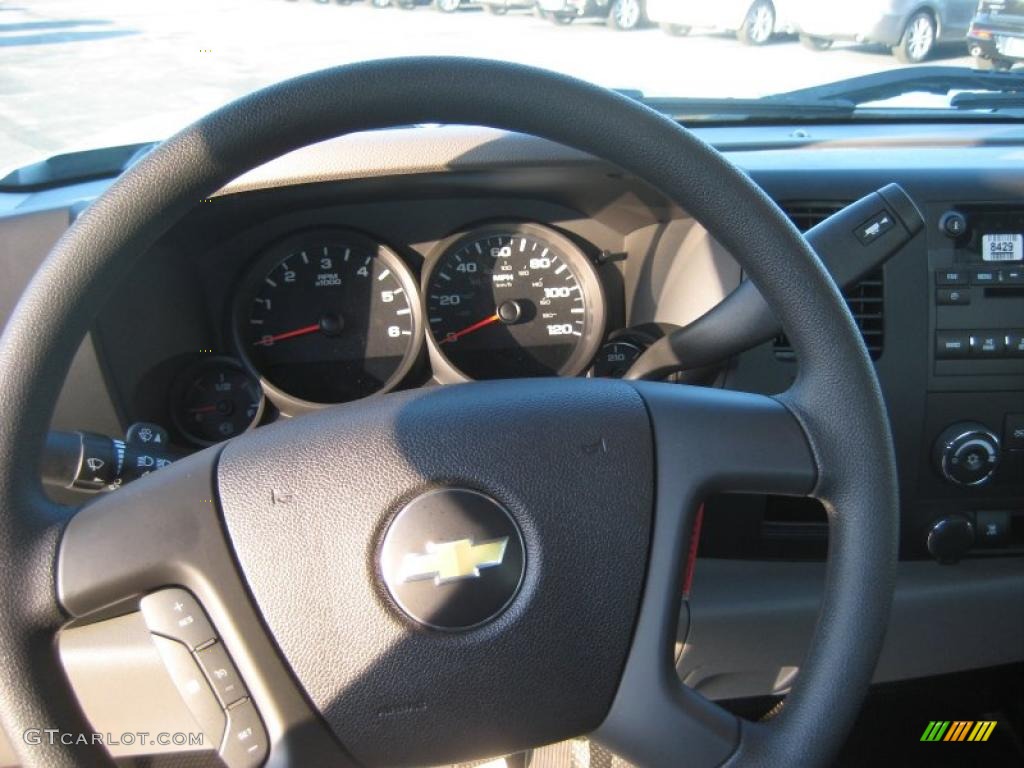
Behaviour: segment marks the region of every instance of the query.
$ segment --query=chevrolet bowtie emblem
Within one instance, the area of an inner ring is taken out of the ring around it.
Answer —
[[[399,578],[402,583],[427,579],[433,579],[435,586],[461,580],[479,577],[482,569],[498,566],[503,562],[509,537],[502,537],[475,544],[469,538],[440,543],[427,542],[425,554],[406,554],[402,561]]]

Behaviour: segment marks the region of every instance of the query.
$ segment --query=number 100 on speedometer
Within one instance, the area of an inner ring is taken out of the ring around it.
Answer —
[[[580,374],[588,365],[600,343],[604,328],[605,310],[602,287],[590,260],[572,241],[550,228],[529,224],[508,224],[482,228],[448,239],[430,266],[424,281],[425,306],[431,340],[439,357],[463,376],[472,380]]]

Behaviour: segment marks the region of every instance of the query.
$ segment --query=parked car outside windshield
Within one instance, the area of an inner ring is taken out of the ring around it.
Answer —
[[[975,0],[931,0],[927,3],[920,0],[858,0],[854,2],[830,2],[819,0],[791,0],[793,20],[804,44],[813,49],[824,49],[839,41],[878,44],[888,47],[899,61],[906,63],[921,63],[933,53],[938,44],[963,42],[977,6]]]
[[[975,65],[980,69],[1010,70],[1017,62],[1024,61],[1024,0],[981,0],[968,34],[970,52],[975,58]]]
[[[776,34],[793,31],[787,13],[787,0],[724,0],[720,2],[710,3],[703,0],[648,0],[648,18],[659,25],[663,31],[671,35],[681,36],[689,34],[693,30],[707,30],[722,31],[735,34],[739,42],[750,45],[762,45],[770,41]]]

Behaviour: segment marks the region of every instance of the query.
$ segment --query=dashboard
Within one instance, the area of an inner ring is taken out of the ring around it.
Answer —
[[[108,311],[100,316],[94,339],[126,423],[149,422],[168,427],[172,443],[184,450],[211,444],[253,428],[324,407],[407,388],[450,385],[472,380],[545,376],[621,376],[649,343],[706,311],[737,285],[741,276],[735,262],[693,220],[636,181],[599,169],[557,170],[534,168],[493,173],[473,171],[396,177],[385,186],[377,180],[351,180],[341,185],[291,187],[210,198],[167,235],[132,276],[116,288]],[[587,199],[603,187],[601,200]]]
[[[456,385],[467,380],[537,376],[618,376],[656,338],[703,315],[737,287],[743,277],[734,259],[695,220],[650,186],[595,158],[531,137],[472,127],[421,127],[350,136],[307,148],[253,170],[196,207],[115,284],[72,369],[53,420],[54,428],[120,435],[134,422],[160,424],[181,453],[314,410],[394,390]],[[892,681],[1024,660],[1024,614],[1006,608],[1024,602],[1024,289],[1014,237],[1024,233],[1024,129],[1003,125],[867,125],[708,127],[697,132],[749,174],[803,230],[889,181],[901,184],[924,214],[927,226],[881,269],[844,292],[877,368],[890,414],[900,474],[901,558],[893,620],[875,679]],[[714,699],[785,691],[814,625],[829,537],[825,511],[806,499],[725,495],[706,500],[698,569],[681,638],[680,677]],[[9,312],[26,280],[70,221],[110,180],[0,197],[0,314]],[[788,388],[800,365],[783,335],[725,362],[706,384],[774,394]]]
[[[232,436],[264,421],[429,382],[443,384],[474,380],[541,376],[620,375],[641,351],[640,331],[604,342],[609,328],[607,294],[621,292],[613,271],[600,268],[616,256],[554,226],[523,220],[487,220],[466,225],[441,240],[417,248],[405,242],[393,247],[387,237],[354,229],[325,225],[272,233],[270,241],[245,262],[245,271],[219,301],[230,308],[220,346],[226,354],[200,359],[184,368],[171,386],[168,407],[179,437],[202,446]]]

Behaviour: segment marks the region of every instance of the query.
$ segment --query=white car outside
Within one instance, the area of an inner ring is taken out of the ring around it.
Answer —
[[[647,0],[647,15],[649,20],[659,24],[668,34],[685,35],[692,29],[707,29],[734,32],[740,41],[748,44],[759,45],[766,43],[776,34],[794,31],[786,12],[787,0],[703,0]]]

